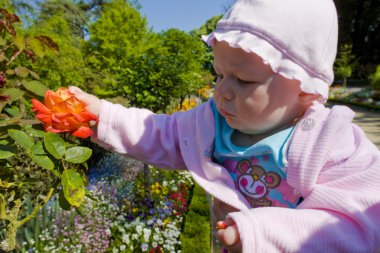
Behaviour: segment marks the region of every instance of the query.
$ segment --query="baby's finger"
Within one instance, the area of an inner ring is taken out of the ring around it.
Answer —
[[[225,229],[222,229],[218,230],[216,236],[219,241],[224,245],[227,246],[231,246],[238,242],[240,239],[236,225],[232,226],[230,226]]]
[[[70,92],[75,95],[75,97],[83,102],[87,103],[88,102],[87,99],[88,94],[87,94],[82,90],[79,88],[75,86],[70,86],[69,89]]]
[[[71,86],[68,88],[70,92],[76,95],[76,94],[80,94],[84,92],[79,88],[75,86]]]

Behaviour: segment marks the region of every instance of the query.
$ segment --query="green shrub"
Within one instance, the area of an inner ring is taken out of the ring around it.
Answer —
[[[184,253],[190,253],[194,252],[201,253],[210,253],[210,214],[209,203],[205,191],[196,184],[195,185],[193,191],[193,196],[190,204],[189,211],[185,218],[185,226],[183,231],[181,235],[182,251]]]
[[[376,72],[370,76],[372,88],[375,90],[380,90],[380,65],[378,65],[376,69]]]

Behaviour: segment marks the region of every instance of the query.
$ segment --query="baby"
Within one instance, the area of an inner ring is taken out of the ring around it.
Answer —
[[[187,168],[196,182],[215,198],[213,211],[218,220],[217,238],[228,252],[375,252],[380,249],[380,152],[366,137],[360,128],[351,123],[354,114],[348,107],[338,106],[328,109],[323,106],[328,96],[328,88],[333,80],[333,65],[336,54],[338,28],[336,11],[333,0],[238,0],[219,22],[215,31],[202,39],[214,49],[214,66],[217,76],[214,98],[192,110],[171,115],[155,114],[148,110],[135,108],[126,108],[101,100],[74,87],[70,87],[70,91],[86,104],[89,111],[99,116],[92,139],[104,147],[122,154],[127,154],[162,168]]]

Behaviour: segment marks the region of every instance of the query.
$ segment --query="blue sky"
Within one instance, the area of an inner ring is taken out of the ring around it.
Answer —
[[[225,12],[225,8],[233,3],[233,0],[160,0],[139,0],[142,6],[141,13],[147,17],[149,27],[153,27],[153,31],[158,32],[172,28],[176,28],[187,32],[199,27],[205,23],[211,16],[219,15]]]

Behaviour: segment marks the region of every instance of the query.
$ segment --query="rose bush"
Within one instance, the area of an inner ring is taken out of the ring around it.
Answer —
[[[85,188],[87,180],[85,173],[87,166],[86,162],[92,154],[92,150],[86,147],[79,146],[80,142],[75,138],[66,134],[60,135],[48,132],[41,131],[39,121],[33,118],[30,99],[42,98],[46,93],[47,87],[43,85],[38,74],[20,64],[29,59],[35,61],[39,57],[43,57],[45,53],[58,53],[58,46],[50,38],[43,36],[18,35],[14,25],[21,21],[18,16],[0,8],[0,171],[0,251],[12,251],[16,246],[16,234],[19,228],[34,217],[48,202],[55,193],[59,194],[59,205],[66,210],[75,209],[81,213],[83,198],[90,195]],[[95,118],[83,111],[83,105],[77,103],[69,94],[62,90],[56,96],[51,92],[47,92],[48,101],[44,105],[34,102],[39,118],[45,120],[45,129],[54,132],[63,132],[67,131],[82,137],[90,134],[86,120]],[[25,201],[28,197],[33,205],[32,210],[26,210]],[[63,114],[62,107],[66,110]]]

